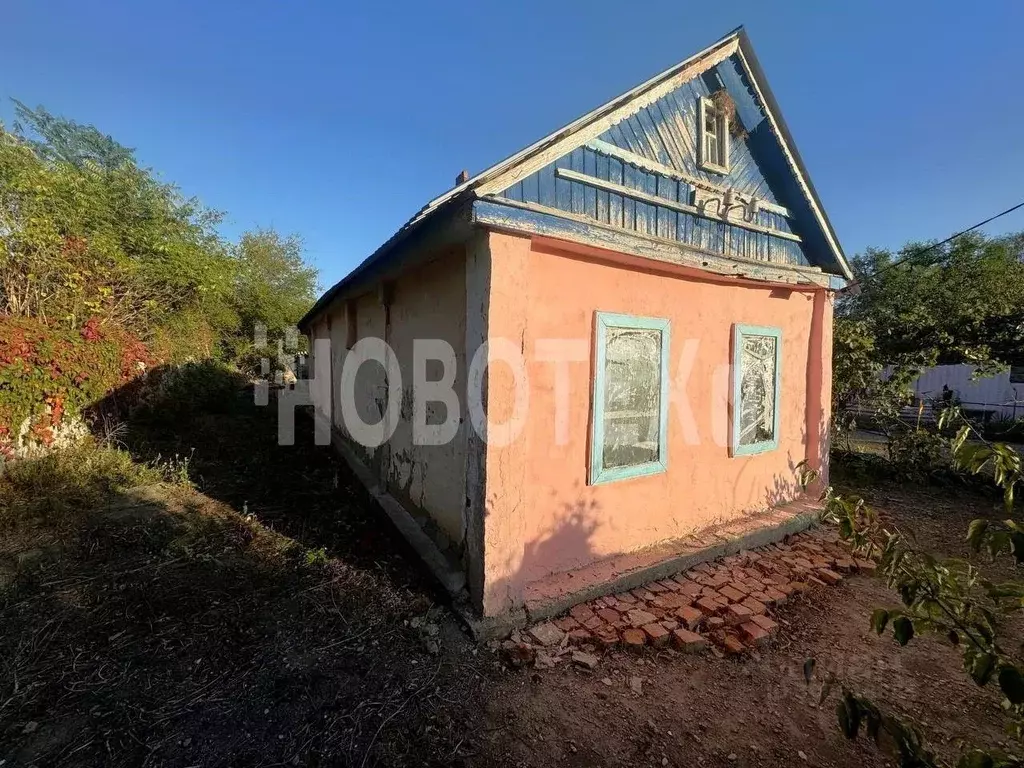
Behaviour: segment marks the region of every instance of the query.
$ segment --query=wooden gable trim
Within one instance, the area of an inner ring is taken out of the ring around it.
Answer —
[[[618,107],[595,119],[590,116],[581,119],[582,124],[577,127],[575,123],[566,131],[566,135],[549,146],[516,162],[512,166],[476,187],[477,195],[484,196],[497,193],[577,148],[598,137],[614,125],[633,115],[712,67],[727,59],[739,50],[738,40],[734,36],[718,47],[700,54],[669,77],[653,84],[647,83],[641,86]]]
[[[665,198],[564,168],[556,168],[556,176],[628,197],[635,200],[708,219],[725,223],[755,232],[796,242],[803,242],[798,235],[764,226],[738,218],[729,217],[728,212],[714,216],[709,213],[709,208],[705,206],[697,207]]]
[[[756,96],[777,139],[792,173],[793,173],[804,196],[811,208],[816,220],[847,279],[853,279],[852,272],[833,234],[832,229],[801,170],[800,165],[796,160],[776,117],[764,93],[758,78],[743,52],[742,47],[738,47],[737,54],[753,88]]]
[[[828,287],[830,275],[823,273],[819,267],[747,259],[705,251],[670,239],[627,231],[613,225],[597,222],[583,215],[569,213],[537,204],[514,201],[502,198],[490,198],[473,203],[473,223],[501,231],[547,237],[638,257],[652,261],[675,265],[713,274],[781,284]]]
[[[587,148],[599,153],[621,160],[644,170],[680,180],[694,187],[704,189],[724,196],[728,188],[690,175],[634,152],[601,140],[592,140],[586,144]],[[760,209],[790,218],[791,214],[787,208],[764,200],[758,199],[757,204]],[[745,202],[749,199],[750,195],[733,192],[737,198]]]

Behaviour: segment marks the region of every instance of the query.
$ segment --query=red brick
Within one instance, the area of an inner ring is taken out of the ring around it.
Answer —
[[[594,631],[605,623],[605,620],[600,616],[595,615],[583,624],[584,628],[590,631]],[[600,609],[604,611],[609,609]]]
[[[830,585],[835,585],[842,581],[842,576],[839,574],[827,568],[821,568],[815,573],[819,578]]]
[[[712,615],[718,612],[721,604],[716,600],[708,596],[704,596],[696,601],[695,605],[700,611],[706,615]]]
[[[877,564],[873,561],[870,560],[856,559],[855,564],[858,569],[867,573],[874,573],[877,569]]]
[[[746,648],[740,640],[734,635],[730,634],[726,634],[721,640],[719,644],[723,651],[729,655],[738,655],[745,652]]]
[[[619,622],[622,618],[620,613],[610,608],[605,608],[597,611],[597,616],[606,622],[613,625]]]
[[[797,580],[789,583],[788,586],[792,593],[802,593],[808,591],[809,587],[807,583],[802,581]]]
[[[711,631],[722,629],[725,625],[725,620],[719,616],[705,618],[704,623],[710,632]]]
[[[624,647],[628,650],[638,650],[642,649],[646,642],[646,635],[641,629],[635,628],[630,628],[625,630],[621,634],[621,639]]]
[[[700,635],[685,629],[677,629],[672,634],[673,643],[679,650],[689,653],[697,653],[707,649],[707,641]]]
[[[593,635],[594,639],[598,645],[606,649],[614,649],[619,643],[619,633],[610,627],[606,627],[598,630]]]
[[[711,566],[707,563],[701,563],[691,568],[688,574],[688,576],[690,572],[703,573],[707,574],[711,572]]]
[[[751,621],[767,632],[771,633],[777,630],[778,626],[776,622],[764,615],[758,615],[756,614],[751,617]]]
[[[727,625],[733,626],[750,620],[753,612],[749,607],[742,603],[728,605],[720,614]]]
[[[769,633],[753,622],[746,622],[739,627],[744,642],[751,646],[760,645],[769,639]]]
[[[664,593],[658,597],[662,607],[668,609],[677,609],[691,604],[691,599],[684,595],[677,593]]]
[[[669,631],[659,623],[652,623],[641,627],[646,635],[651,645],[655,647],[663,647],[668,643],[669,637]]]
[[[838,571],[842,573],[848,573],[856,569],[855,563],[852,559],[846,558],[836,558],[834,562],[835,568]]]
[[[629,612],[627,616],[627,620],[631,627],[638,628],[644,625],[652,623],[657,620],[657,616],[647,611],[639,609],[634,609]]]
[[[695,599],[701,594],[702,586],[693,581],[687,580],[685,583],[680,583],[679,589],[679,593],[690,598]]]
[[[642,601],[648,601],[654,598],[654,594],[643,588],[639,588],[631,590],[631,594],[639,600]]]
[[[754,614],[762,614],[767,611],[767,607],[761,602],[749,597],[743,601],[742,604],[751,610]]]
[[[631,605],[636,603],[636,599],[631,593],[625,592],[626,593],[621,593],[614,596],[619,602]]]
[[[667,589],[657,582],[651,582],[644,586],[650,592],[656,595],[658,595],[666,591]]]
[[[684,606],[676,611],[676,615],[688,629],[692,630],[696,628],[703,617],[703,613],[699,610],[691,606]]]
[[[716,589],[728,584],[731,578],[731,575],[727,573],[717,573],[708,579],[708,585]]]
[[[593,610],[587,604],[581,604],[573,607],[569,612],[572,617],[577,620],[580,624],[584,624],[595,615]]]
[[[810,569],[813,567],[813,563],[807,559],[802,557],[798,557],[793,559],[794,565],[803,568]]]
[[[783,592],[774,588],[769,588],[765,593],[768,599],[767,602],[770,605],[777,605],[783,603],[787,600],[787,595]]]
[[[552,623],[557,627],[564,632],[569,632],[580,627],[580,623],[570,616],[566,616],[555,620]]]
[[[663,587],[667,591],[672,592],[676,592],[679,590],[680,584],[671,579],[663,579],[665,580],[660,580],[656,583]]]
[[[676,620],[670,619],[665,619],[659,622],[664,628],[670,632],[674,631],[680,627],[680,622]]]
[[[591,642],[593,639],[593,635],[585,629],[576,629],[569,632],[569,643],[577,645]]]
[[[766,604],[770,602],[768,595],[764,592],[752,592],[748,597],[752,599]]]
[[[746,593],[737,589],[731,584],[726,584],[718,589],[719,594],[726,598],[730,602],[740,602],[746,597]]]

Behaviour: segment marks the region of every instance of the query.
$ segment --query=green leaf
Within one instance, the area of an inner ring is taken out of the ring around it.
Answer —
[[[881,635],[885,629],[891,616],[887,610],[879,608],[874,610],[871,617],[871,626],[877,635]]]
[[[965,665],[970,676],[978,686],[986,686],[995,670],[996,656],[993,654],[975,651],[971,653],[965,652]]]
[[[998,679],[1000,688],[1008,700],[1014,705],[1024,703],[1024,677],[1018,667],[1008,664],[1000,667]]]
[[[914,637],[914,626],[912,621],[908,618],[904,616],[900,616],[894,620],[892,624],[894,637],[901,646],[905,646]]]

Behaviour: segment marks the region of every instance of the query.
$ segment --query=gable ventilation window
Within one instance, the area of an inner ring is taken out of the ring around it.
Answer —
[[[668,320],[598,312],[595,325],[595,377],[593,385],[593,419],[591,441],[590,484],[596,484],[665,471],[667,463],[668,361],[670,325]]]
[[[756,326],[735,325],[733,336],[733,372],[734,382],[732,408],[732,441],[733,455],[747,455],[775,449],[778,445],[779,422],[781,351],[781,333],[779,329]]]
[[[726,174],[729,170],[729,117],[711,98],[700,97],[699,102],[699,117],[698,132],[699,164],[702,169],[717,173]]]

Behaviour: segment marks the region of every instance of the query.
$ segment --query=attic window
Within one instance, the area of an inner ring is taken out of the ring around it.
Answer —
[[[701,97],[699,101],[698,145],[699,153],[699,165],[704,170],[724,174],[729,172],[729,146],[730,136],[728,112],[710,98]]]

